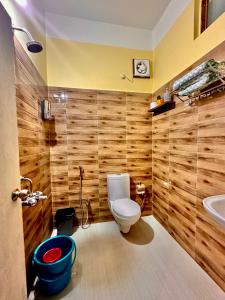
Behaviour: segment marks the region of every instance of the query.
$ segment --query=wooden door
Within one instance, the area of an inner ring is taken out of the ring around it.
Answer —
[[[14,54],[13,33],[11,27],[11,20],[0,2],[0,232],[0,300],[22,300],[26,299],[26,288],[25,269],[24,246],[22,216],[22,209],[20,201],[12,202],[11,197],[12,191],[20,187],[20,181],[18,139],[16,109],[15,82],[14,59]]]

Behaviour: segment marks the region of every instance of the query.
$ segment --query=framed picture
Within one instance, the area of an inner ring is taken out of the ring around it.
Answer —
[[[136,78],[150,78],[150,61],[147,59],[133,59],[133,77]]]

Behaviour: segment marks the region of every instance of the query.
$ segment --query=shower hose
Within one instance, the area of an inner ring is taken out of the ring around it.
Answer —
[[[84,212],[83,195],[82,188],[83,190],[83,177],[84,171],[83,167],[79,166],[80,174],[80,191],[79,198],[80,202],[81,216],[81,225],[82,229],[86,229],[90,226],[89,221],[89,207],[90,201],[88,198],[85,202],[86,213],[86,217],[85,219]]]

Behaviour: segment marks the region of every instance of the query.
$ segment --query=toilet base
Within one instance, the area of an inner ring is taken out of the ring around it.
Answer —
[[[141,208],[138,214],[130,218],[123,218],[119,216],[117,216],[115,212],[112,209],[110,204],[110,209],[118,226],[120,231],[125,234],[129,232],[132,225],[133,225],[140,219],[141,215]]]
[[[125,234],[126,232],[127,234],[130,230],[131,226],[129,225],[124,225],[118,224],[120,228],[120,231]]]

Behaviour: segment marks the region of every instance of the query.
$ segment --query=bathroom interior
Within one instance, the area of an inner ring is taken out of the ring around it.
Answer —
[[[0,175],[1,204],[0,269],[0,300],[88,299],[155,300],[199,300],[225,299],[225,56],[225,0],[117,0],[111,1],[89,0],[1,0],[0,5]],[[56,262],[43,260],[38,266],[40,246],[61,240],[71,243],[71,250]],[[42,268],[55,266],[65,258],[69,259],[69,271],[47,279],[41,275]],[[67,210],[73,213],[65,217],[63,225],[73,226],[71,234],[61,235],[56,217]]]

